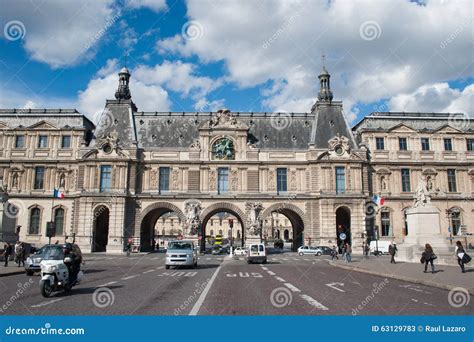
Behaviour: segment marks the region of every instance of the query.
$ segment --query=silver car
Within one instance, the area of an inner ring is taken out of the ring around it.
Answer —
[[[169,242],[166,254],[166,261],[165,266],[167,270],[172,266],[190,266],[193,268],[197,267],[198,260],[198,256],[196,247],[192,241],[182,240],[178,240],[174,241]]]

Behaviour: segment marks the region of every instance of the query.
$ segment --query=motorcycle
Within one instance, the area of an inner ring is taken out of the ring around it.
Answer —
[[[77,285],[80,281],[83,275],[83,271],[79,271],[75,281],[71,284],[69,284],[69,270],[67,264],[72,262],[71,258],[67,257],[62,260],[42,260],[40,264],[41,268],[41,274],[40,287],[41,293],[43,297],[49,298],[54,291],[59,291],[63,290],[66,292],[70,292],[73,286]]]

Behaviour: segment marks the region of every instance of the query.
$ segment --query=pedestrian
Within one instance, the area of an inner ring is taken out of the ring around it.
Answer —
[[[461,268],[462,273],[465,273],[465,263],[468,263],[471,259],[471,257],[466,253],[461,241],[457,241],[456,243],[455,254],[457,258],[458,263]]]
[[[18,240],[15,244],[14,248],[15,258],[15,263],[19,264],[18,265],[18,267],[21,267],[22,248],[22,243],[19,241]]]
[[[331,257],[332,259],[330,260],[334,260],[335,257],[338,261],[339,260],[338,255],[338,251],[336,246],[334,244],[333,247],[331,251]]]
[[[8,267],[8,262],[10,257],[13,253],[13,247],[7,242],[4,247],[4,251],[3,255],[5,259],[4,267]]]
[[[432,264],[431,265],[432,273],[435,273],[434,261],[437,257],[434,252],[433,249],[429,243],[425,244],[425,249],[420,260],[421,262],[425,264],[424,271],[424,273],[427,273],[428,263]]]
[[[346,262],[351,262],[351,258],[352,248],[350,244],[348,243],[346,243],[345,248],[345,254]]]
[[[389,245],[389,253],[391,256],[390,264],[391,263],[396,264],[395,257],[396,254],[398,250],[395,243]]]
[[[367,257],[369,256],[370,248],[369,244],[366,244],[365,247],[364,252],[366,257]]]
[[[342,244],[341,251],[342,256],[342,260],[344,260],[345,262],[346,258],[346,245],[344,244]]]

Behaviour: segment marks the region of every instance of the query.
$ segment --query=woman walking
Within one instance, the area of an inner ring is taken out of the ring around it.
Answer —
[[[434,260],[438,257],[434,254],[433,249],[430,244],[427,243],[425,246],[425,249],[423,253],[422,252],[422,257],[421,259],[422,263],[425,263],[424,273],[427,273],[428,263],[432,264],[431,265],[432,273],[435,273]]]
[[[458,263],[461,268],[462,273],[465,273],[465,268],[464,261],[465,251],[461,241],[457,241],[456,243],[455,254],[457,258]]]

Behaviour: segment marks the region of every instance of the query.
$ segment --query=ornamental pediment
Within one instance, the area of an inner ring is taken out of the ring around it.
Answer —
[[[58,129],[57,127],[48,122],[43,120],[28,127],[28,128],[33,129]]]
[[[225,130],[247,130],[250,128],[246,124],[240,121],[234,116],[230,110],[226,109],[220,109],[212,115],[210,119],[201,125],[200,129]]]
[[[388,129],[388,132],[395,133],[412,133],[417,131],[404,123],[400,123]]]

